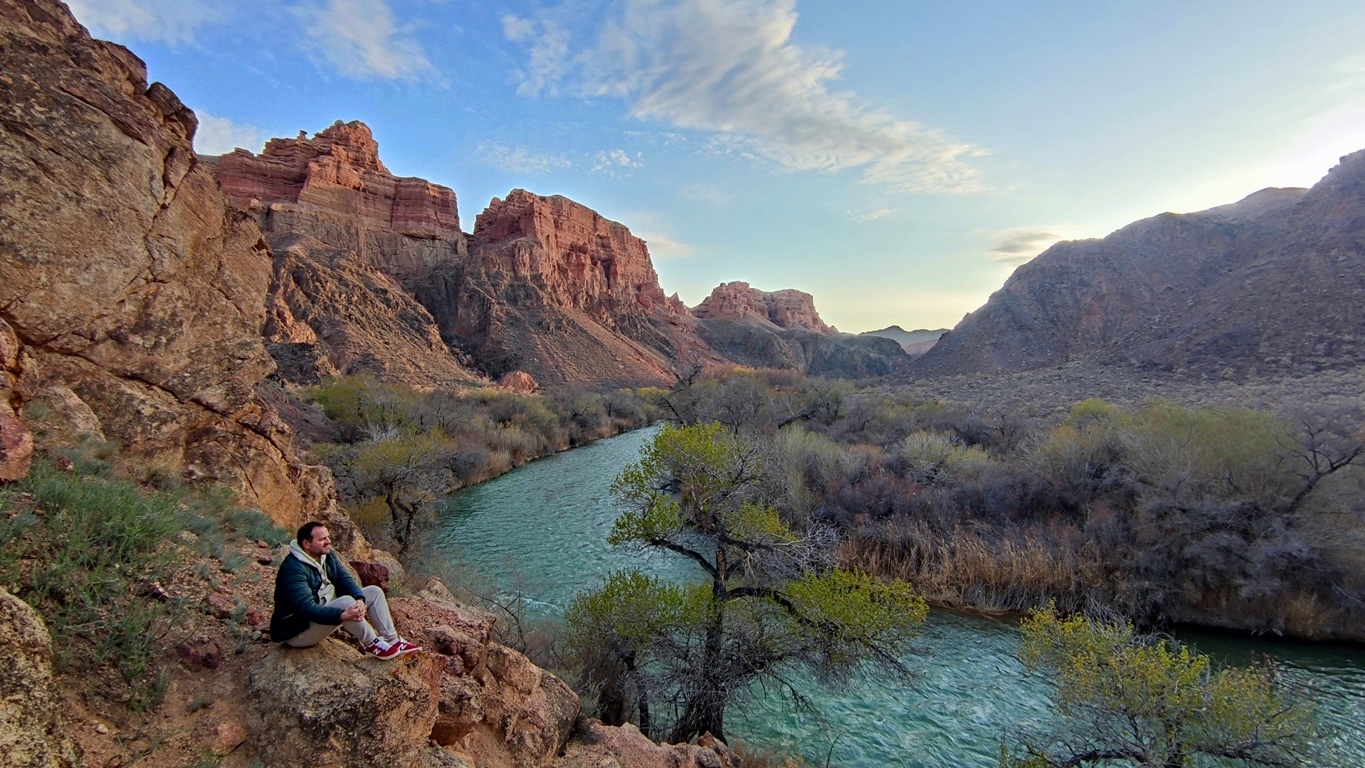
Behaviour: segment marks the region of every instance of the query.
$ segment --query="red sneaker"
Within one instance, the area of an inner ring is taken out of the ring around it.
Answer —
[[[398,658],[402,653],[399,647],[399,643],[394,643],[386,646],[379,642],[375,642],[369,649],[370,654],[380,659],[389,660]]]
[[[421,652],[422,648],[403,639],[399,638],[391,647],[397,649],[397,655],[404,655]]]

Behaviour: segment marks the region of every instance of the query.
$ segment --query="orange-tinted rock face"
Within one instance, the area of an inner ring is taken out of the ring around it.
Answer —
[[[329,245],[357,252],[366,262],[400,278],[408,278],[440,263],[447,263],[465,254],[465,238],[460,229],[455,193],[449,188],[420,179],[392,176],[379,159],[378,146],[367,126],[360,122],[338,123],[310,138],[270,139],[260,156],[241,149],[216,159],[216,172],[223,191],[236,206],[254,211],[264,231],[307,234]]]
[[[476,261],[485,269],[504,271],[516,277],[529,279],[548,294],[551,301],[563,307],[586,311],[610,327],[619,313],[634,310],[649,314],[670,312],[670,305],[660,285],[643,240],[631,234],[624,225],[611,221],[582,205],[561,196],[542,197],[517,188],[505,200],[494,198],[487,209],[477,217],[474,232]]]
[[[761,291],[753,288],[746,282],[737,281],[719,285],[705,301],[691,311],[698,319],[711,319],[716,318],[737,320],[749,315],[757,316],[783,328],[802,328],[821,333],[836,333],[836,329],[821,320],[814,306],[813,297],[809,294],[793,289],[770,292]]]

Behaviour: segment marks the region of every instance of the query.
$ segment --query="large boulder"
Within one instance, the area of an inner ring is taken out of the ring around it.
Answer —
[[[537,768],[553,760],[571,735],[579,710],[579,697],[561,680],[537,666],[521,653],[491,641],[494,617],[460,604],[439,581],[433,579],[415,597],[394,599],[391,603],[396,623],[443,661],[446,673],[440,684],[439,713],[431,735],[434,741],[482,766]]]
[[[294,649],[282,645],[249,671],[249,695],[257,708],[249,725],[251,750],[268,766],[314,764],[361,768],[381,765],[404,766],[432,765],[433,754],[427,743],[436,720],[439,685],[443,664],[437,655],[418,655],[394,661],[378,660],[341,641],[332,638],[310,648]]]
[[[59,716],[60,700],[52,679],[52,653],[50,637],[39,614],[19,598],[0,587],[0,668],[5,671],[0,676],[0,752],[7,766],[15,768],[70,768],[78,764],[75,745],[63,727]]]

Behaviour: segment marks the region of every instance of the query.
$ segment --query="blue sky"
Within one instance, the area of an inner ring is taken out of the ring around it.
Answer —
[[[406,0],[71,0],[73,11],[98,36],[126,44],[200,116],[199,151],[259,150],[267,137],[319,131],[338,119],[369,123],[390,171],[452,186],[466,232],[489,200],[514,188],[568,196],[631,228],[648,242],[664,289],[695,306],[719,283],[742,279],[763,290],[796,288],[812,293],[824,320],[852,333],[886,326],[949,327],[985,301],[1015,267],[1058,239],[1100,237],[1131,221],[1165,211],[1191,211],[1231,202],[1265,186],[1311,186],[1343,155],[1365,145],[1365,2],[1340,0],[1205,2],[843,2],[796,0]]]

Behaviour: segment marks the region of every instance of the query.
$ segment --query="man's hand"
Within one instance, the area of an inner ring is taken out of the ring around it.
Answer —
[[[359,621],[366,615],[366,604],[362,601],[358,601],[344,610],[341,616],[343,621]]]

